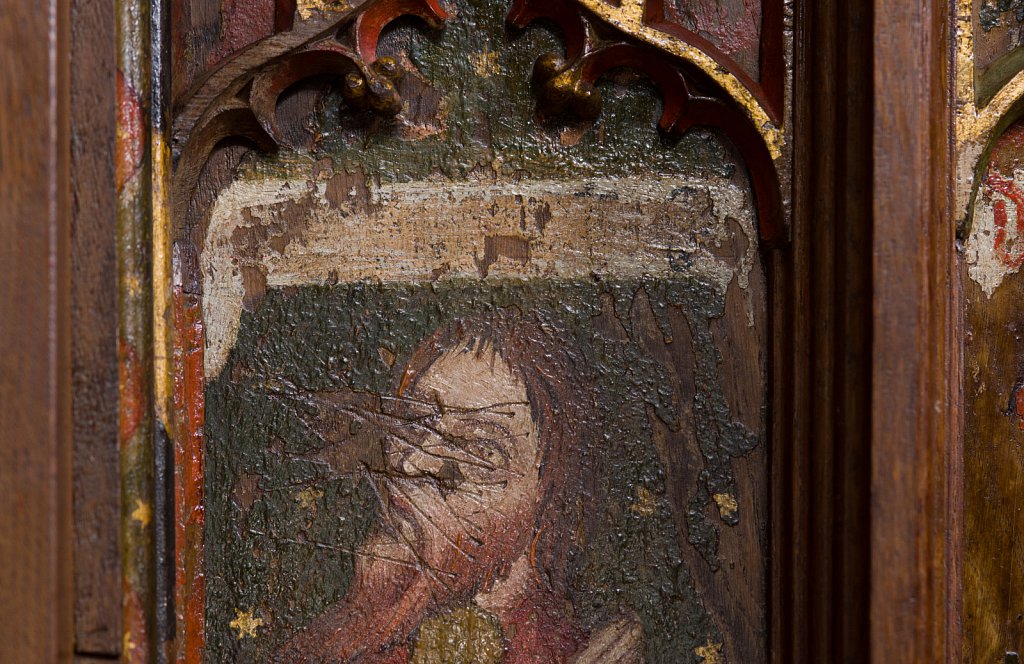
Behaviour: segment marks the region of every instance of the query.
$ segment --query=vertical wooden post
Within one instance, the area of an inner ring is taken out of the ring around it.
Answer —
[[[69,259],[68,1],[50,0],[43,2],[7,2],[0,15],[0,184],[0,400],[0,659],[9,662],[69,662],[72,649],[70,531],[71,495],[70,458],[70,392]]]
[[[953,186],[950,3],[931,0],[907,0],[898,3],[874,1],[873,277],[874,287],[871,486],[871,661],[882,662],[955,662],[955,637],[949,633],[952,602],[949,574],[953,550],[948,534],[953,513],[949,488],[951,464],[958,456],[959,367],[954,272],[955,242],[952,203]]]
[[[789,347],[775,362],[789,364],[790,378],[780,369],[774,386],[774,426],[783,426],[789,417],[790,432],[776,432],[775,441],[792,441],[789,452],[777,449],[772,474],[785,488],[773,502],[775,536],[781,538],[780,552],[789,544],[789,560],[773,562],[782,572],[773,606],[776,613],[773,653],[775,662],[868,661],[869,641],[868,599],[870,504],[872,288],[871,232],[872,42],[871,7],[865,3],[830,3],[808,0],[798,3],[795,39],[793,217],[792,251],[788,291],[773,295],[773,310],[786,312],[776,323]],[[791,406],[779,400],[788,392]]]
[[[115,95],[116,84],[114,0],[71,0],[71,116],[72,248],[71,322],[72,328],[72,424],[74,513],[75,651],[80,656],[114,657],[120,654],[123,640],[121,626],[120,484],[118,443],[118,405],[116,255],[114,244],[116,207],[113,146],[116,133]]]

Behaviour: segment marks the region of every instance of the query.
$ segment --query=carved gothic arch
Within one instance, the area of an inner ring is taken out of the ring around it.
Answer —
[[[706,39],[665,20],[661,1],[616,7],[599,2],[516,0],[507,16],[509,25],[520,30],[537,20],[547,19],[558,25],[565,39],[565,54],[546,54],[536,64],[534,75],[540,113],[554,115],[567,112],[590,121],[600,113],[601,99],[594,84],[611,69],[626,66],[647,75],[657,86],[664,104],[658,127],[667,137],[679,137],[694,125],[718,128],[733,141],[749,169],[755,193],[761,239],[769,244],[785,241],[788,194],[785,190],[790,149],[785,120],[781,4],[776,0],[766,3],[763,52],[763,83],[759,83]],[[402,72],[390,58],[377,58],[377,43],[386,25],[403,16],[416,16],[432,29],[441,29],[448,15],[437,0],[368,0],[344,12],[305,22],[249,47],[202,79],[175,113],[172,128],[174,168],[173,195],[176,224],[184,218],[201,173],[216,146],[227,139],[245,139],[265,152],[287,143],[276,113],[277,101],[286,90],[310,78],[327,75],[344,79],[344,99],[355,108],[393,116],[402,106],[396,83]],[[715,93],[690,92],[694,82]]]

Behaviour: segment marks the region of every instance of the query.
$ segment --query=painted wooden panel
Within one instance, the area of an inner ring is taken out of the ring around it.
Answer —
[[[311,14],[280,38],[297,50],[239,85],[263,129],[240,123],[260,146],[265,129],[280,146],[275,152],[222,149],[205,165],[187,145],[179,154],[176,207],[174,226],[174,415],[178,661],[543,662],[754,662],[767,660],[768,479],[766,434],[767,295],[759,245],[780,216],[757,217],[779,199],[756,187],[774,178],[772,170],[747,174],[752,134],[688,127],[678,70],[641,46],[609,42],[507,18],[509,7],[481,0],[422,5],[446,20],[433,31],[403,20],[370,44],[361,31],[380,24],[371,2],[362,22],[310,47],[302,42],[326,30]],[[197,120],[197,136],[222,129],[214,113],[184,109],[174,126]],[[335,73],[337,61],[348,75],[288,89],[309,70]],[[560,81],[571,76],[572,100],[559,100]]]

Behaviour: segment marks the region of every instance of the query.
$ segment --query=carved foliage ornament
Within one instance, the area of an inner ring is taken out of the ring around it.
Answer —
[[[417,16],[433,28],[439,28],[448,16],[437,0],[385,0],[364,4],[360,9],[323,21],[310,21],[287,33],[266,39],[241,53],[203,82],[176,118],[174,131],[179,150],[175,166],[174,189],[177,221],[182,219],[183,206],[190,200],[202,169],[216,145],[227,138],[246,138],[266,152],[287,143],[276,114],[278,100],[287,89],[300,82],[317,76],[332,75],[343,79],[343,92],[346,102],[356,110],[370,110],[385,115],[395,115],[401,108],[401,101],[395,85],[402,71],[391,58],[376,58],[377,45],[382,31],[390,23],[401,16]]]
[[[438,0],[372,0],[330,17],[301,23],[292,30],[264,40],[243,51],[200,83],[176,116],[174,126],[175,149],[174,200],[176,224],[181,224],[206,162],[217,145],[228,138],[246,139],[265,152],[288,144],[277,115],[277,104],[284,92],[304,80],[327,75],[341,79],[344,99],[350,107],[387,116],[397,114],[403,105],[396,84],[403,71],[393,58],[376,56],[380,33],[393,21],[403,16],[416,16],[432,29],[440,29],[449,16]],[[720,65],[702,66],[701,58],[691,56],[692,47],[674,49],[672,54],[623,32],[615,15],[588,11],[572,0],[515,0],[507,18],[511,27],[524,28],[536,20],[551,20],[562,29],[566,52],[545,54],[535,63],[534,74],[539,114],[545,118],[568,113],[584,120],[595,120],[601,112],[601,95],[596,83],[614,68],[631,68],[653,80],[664,101],[658,128],[669,138],[677,138],[694,126],[720,127],[736,145],[749,168],[757,200],[761,240],[770,243],[781,239],[781,196],[776,164],[781,157],[781,135],[769,113],[770,105],[760,103],[746,85]],[[726,101],[693,94],[688,78],[694,75],[709,88],[720,87],[730,98]]]

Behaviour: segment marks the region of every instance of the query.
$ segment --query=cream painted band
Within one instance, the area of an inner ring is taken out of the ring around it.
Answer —
[[[205,359],[207,377],[218,373],[235,341],[245,296],[244,271],[257,270],[270,288],[311,284],[368,282],[426,283],[453,279],[494,280],[548,278],[588,281],[598,275],[609,278],[697,278],[723,293],[733,281],[744,291],[757,260],[757,240],[749,190],[728,179],[630,178],[577,181],[529,180],[424,181],[407,183],[347,185],[341,197],[328,195],[327,183],[301,171],[285,179],[238,179],[221,192],[213,209],[200,261],[203,274],[203,308],[207,344]],[[744,235],[739,256],[720,252],[737,235]]]

